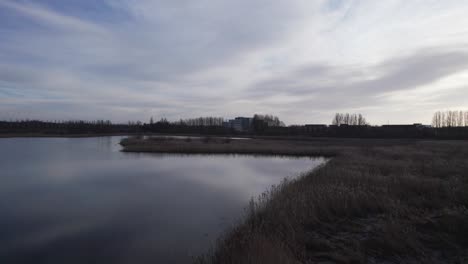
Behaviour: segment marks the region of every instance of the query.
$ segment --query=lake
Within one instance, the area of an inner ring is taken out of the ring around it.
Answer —
[[[18,138],[0,139],[0,263],[68,264],[99,263],[127,264],[154,263],[191,263],[191,257],[206,252],[224,230],[239,221],[251,197],[260,195],[272,185],[280,183],[285,177],[295,177],[301,172],[311,170],[326,161],[322,158],[296,158],[230,155],[184,155],[123,153],[118,143],[122,137],[99,137],[95,138]]]

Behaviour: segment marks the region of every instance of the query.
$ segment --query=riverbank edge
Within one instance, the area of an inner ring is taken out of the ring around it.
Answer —
[[[206,135],[194,134],[178,134],[156,133],[139,132],[135,133],[95,133],[73,134],[47,133],[48,134],[40,133],[0,133],[0,138],[82,138],[99,137],[122,136],[132,137],[139,136],[149,136],[172,137],[207,137]],[[229,138],[243,138],[248,139],[252,137],[243,135],[211,135],[208,137]]]
[[[100,134],[96,133],[82,134],[52,134],[30,133],[13,133],[11,134],[0,134],[0,139],[3,138],[82,138],[103,137],[120,136],[125,137],[138,135],[140,134],[122,133],[112,133]]]
[[[283,183],[266,191],[263,195],[251,201],[243,222],[229,230],[219,239],[212,251],[196,259],[196,263],[379,263],[417,263],[422,261],[428,263],[463,263],[468,260],[468,241],[463,234],[468,233],[468,196],[465,191],[468,186],[467,172],[468,145],[466,141],[453,142],[411,141],[334,140],[309,142],[291,141],[252,140],[248,142],[232,141],[226,142],[187,140],[157,140],[151,141],[136,138],[122,140],[123,152],[146,152],[196,154],[247,154],[334,157],[324,165],[295,180]]]

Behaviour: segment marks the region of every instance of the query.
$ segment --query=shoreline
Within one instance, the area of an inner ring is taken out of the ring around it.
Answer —
[[[52,134],[30,133],[13,133],[11,134],[0,134],[0,139],[3,138],[79,138],[100,137],[121,136],[134,136],[139,134],[125,133],[115,133],[97,134],[99,133],[93,134]]]
[[[392,263],[463,263],[468,260],[468,185],[468,141],[368,140],[350,140],[298,141],[255,139],[245,142],[233,140],[226,142],[220,140],[142,139],[130,138],[122,140],[123,151],[132,152],[222,154],[255,154],[332,157],[325,165],[296,179],[282,182],[250,202],[242,221],[221,236],[210,252],[195,259],[195,263]]]
[[[172,137],[201,137],[199,138],[207,137],[206,135],[194,134],[177,134],[159,133],[155,133],[139,132],[137,133],[96,133],[74,134],[69,134],[51,133],[47,134],[41,133],[3,133],[5,134],[0,133],[0,138],[61,138],[65,138],[94,137],[124,136],[130,137],[137,136],[149,136]],[[209,137],[232,138],[249,139],[253,137],[242,135],[211,135]]]

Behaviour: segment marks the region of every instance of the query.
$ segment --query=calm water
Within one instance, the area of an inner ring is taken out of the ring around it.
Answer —
[[[194,155],[188,156],[174,155],[122,153],[118,144],[120,137],[100,138],[53,139],[37,138],[0,139],[0,263],[68,264],[73,263],[132,263],[179,263],[190,262],[191,256],[205,252],[220,233],[237,220],[242,215],[250,197],[260,194],[273,184],[277,184],[286,176],[295,176],[300,172],[312,169],[324,161],[324,159],[265,157],[222,155]]]

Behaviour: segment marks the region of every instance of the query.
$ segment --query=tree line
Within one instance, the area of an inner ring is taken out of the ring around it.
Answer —
[[[154,121],[153,117],[151,117],[149,122],[142,125],[142,132],[158,133],[179,134],[227,134],[230,132],[223,127],[223,118],[215,117],[200,117],[196,118],[182,119],[175,121],[170,121],[163,117],[158,121]]]
[[[366,120],[362,114],[358,113],[359,114],[353,113],[354,114],[346,113],[336,113],[332,121],[332,125],[338,126],[342,125],[357,126],[363,126],[368,125],[367,121]]]
[[[208,117],[203,117],[183,119],[176,121],[169,121],[165,118],[162,118],[158,121],[154,121],[153,117],[150,118],[150,122],[147,124],[143,124],[143,129],[144,131],[160,133],[197,133],[206,134],[213,133],[222,134],[237,133],[231,125],[230,121],[221,117],[217,117],[207,116]],[[250,123],[246,124],[242,124],[251,127],[243,133],[250,132],[255,133],[263,131],[269,127],[284,126],[284,123],[276,116],[267,114],[267,115],[256,114],[250,119]]]
[[[6,134],[11,133],[30,133],[53,134],[88,134],[95,133],[99,134],[108,133],[131,133],[138,132],[140,126],[137,121],[136,123],[130,121],[129,124],[114,124],[109,120],[101,120],[87,121],[81,120],[59,121],[22,120],[18,120],[14,121],[0,121],[0,133]]]
[[[201,126],[205,127],[216,126],[222,126],[228,121],[221,117],[213,117],[210,116],[206,117],[201,117],[195,118],[181,119],[177,121],[170,122],[166,118],[162,118],[158,121],[154,121],[153,117],[150,118],[149,126],[150,125],[163,124],[167,124],[181,126]],[[252,123],[258,123],[262,122],[268,126],[284,126],[284,122],[280,121],[279,117],[272,115],[265,115],[255,114],[252,119]]]
[[[200,117],[196,118],[180,119],[179,121],[173,122],[173,124],[183,126],[208,126],[206,127],[213,126],[223,126],[224,119],[221,117]]]
[[[136,122],[129,122],[125,124],[114,124],[108,120],[82,121],[42,121],[34,120],[0,121],[0,134],[32,133],[45,134],[77,134],[146,133],[189,134],[216,135],[253,135],[278,136],[338,137],[379,138],[432,138],[455,139],[468,139],[468,111],[439,111],[434,114],[432,127],[419,124],[374,126],[369,126],[364,115],[357,113],[337,113],[333,117],[331,126],[317,124],[286,126],[277,116],[256,114],[251,117],[231,122],[220,117],[205,117],[182,119],[175,121],[168,121],[165,117],[155,122],[152,117],[148,123]],[[249,128],[239,130],[239,124]]]
[[[434,113],[432,122],[432,126],[436,128],[449,127],[468,127],[468,111],[455,111],[450,110],[446,111],[438,111]]]

